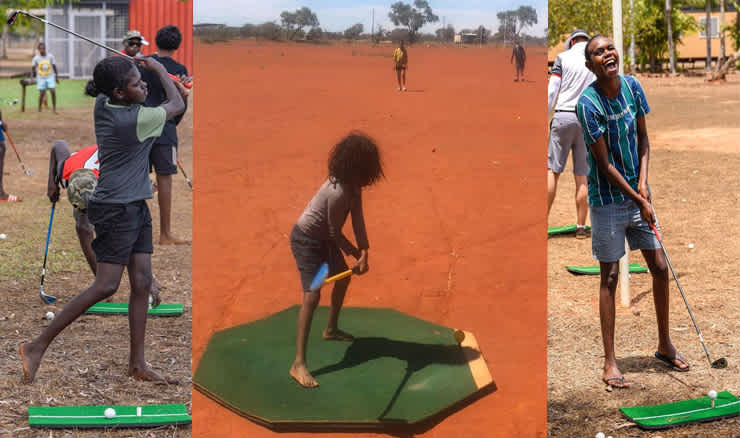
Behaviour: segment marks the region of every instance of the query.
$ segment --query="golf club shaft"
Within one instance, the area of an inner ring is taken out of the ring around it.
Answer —
[[[43,263],[41,279],[41,288],[43,291],[43,287],[45,275],[45,270],[47,259],[51,232],[56,201],[52,203],[52,204],[49,222],[45,247]]]
[[[24,172],[24,173],[28,173],[22,160],[13,141],[11,136],[10,135],[7,131],[5,131],[5,135],[7,136],[10,143],[17,157]]]
[[[19,10],[15,13],[21,13],[31,18],[33,18],[58,29],[73,35],[86,41],[101,48],[128,59],[135,63],[137,62],[135,58],[103,44],[88,38],[75,32],[55,24],[22,10]],[[176,76],[169,73],[168,74],[172,79],[182,83],[187,88],[192,88],[192,81],[184,82],[184,83]]]
[[[649,224],[659,242],[661,248],[681,295],[698,336],[707,358],[711,366],[713,363],[709,352],[706,346],[701,332],[690,307],[684,292],[673,267],[660,235],[654,223]]]
[[[185,179],[191,190],[193,189],[192,183],[191,181],[185,172],[180,161],[181,160],[177,160],[177,164]]]

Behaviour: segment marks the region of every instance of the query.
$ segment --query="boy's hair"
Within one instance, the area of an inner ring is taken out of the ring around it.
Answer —
[[[359,187],[372,185],[384,176],[380,152],[374,141],[366,134],[356,131],[352,131],[332,148],[329,157],[328,164],[329,176],[332,181]]]
[[[93,79],[88,82],[84,93],[95,98],[100,93],[110,97],[114,89],[119,88],[125,88],[128,75],[133,67],[135,68],[134,64],[126,58],[118,56],[111,56],[100,61],[95,67],[93,73]]]
[[[181,44],[182,36],[178,27],[173,25],[167,25],[158,30],[155,37],[155,42],[158,48],[165,50],[177,50]]]
[[[584,49],[586,61],[591,61],[590,57],[591,57],[592,53],[593,52],[589,49],[592,41],[597,38],[600,37],[605,37],[604,35],[600,34],[596,34],[590,38],[587,43]]]

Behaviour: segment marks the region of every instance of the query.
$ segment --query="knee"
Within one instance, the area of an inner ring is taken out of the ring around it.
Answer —
[[[77,222],[76,225],[76,232],[77,232],[79,236],[87,237],[91,238],[94,234],[93,227],[91,224],[87,223],[83,223]]]
[[[312,310],[317,307],[320,299],[320,292],[319,291],[315,292],[304,292],[303,303],[304,306]]]
[[[606,285],[607,289],[612,293],[616,290],[616,287],[618,283],[619,277],[619,273],[618,269],[613,269],[606,274],[602,276],[602,285]]]
[[[140,272],[135,272],[132,277],[133,282],[136,286],[132,288],[131,294],[144,294],[148,295],[150,294],[153,281],[152,275],[150,273]]]
[[[336,290],[346,290],[348,287],[352,278],[348,277],[340,280],[336,280],[334,288]]]
[[[651,269],[651,273],[655,279],[666,281],[668,280],[668,267],[665,258],[661,258],[655,262],[655,266]]]
[[[119,286],[119,282],[111,280],[106,280],[98,281],[96,278],[96,281],[100,295],[104,298],[102,299],[108,298],[115,294]]]

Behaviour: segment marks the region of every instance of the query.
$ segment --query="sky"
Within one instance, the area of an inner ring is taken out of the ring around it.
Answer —
[[[362,23],[366,32],[370,32],[373,8],[375,27],[379,25],[388,30],[395,27],[388,17],[391,4],[397,0],[225,0],[194,0],[194,23],[217,23],[232,26],[240,26],[247,23],[258,24],[268,21],[280,22],[280,13],[285,10],[294,11],[304,6],[309,7],[317,16],[323,30],[334,32],[343,31],[356,23]],[[495,32],[498,28],[497,12],[516,9],[520,6],[533,6],[537,12],[538,23],[531,27],[525,28],[524,32],[534,36],[546,36],[547,18],[547,0],[428,0],[433,12],[439,16],[440,21],[422,28],[423,32],[430,33],[442,26],[443,16],[445,25],[452,24],[457,31],[467,28],[472,29],[481,25]],[[413,3],[413,0],[402,0],[406,3]]]

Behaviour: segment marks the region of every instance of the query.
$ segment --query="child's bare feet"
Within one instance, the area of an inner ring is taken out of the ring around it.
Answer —
[[[28,384],[32,383],[35,377],[35,375],[39,366],[43,351],[36,351],[31,348],[33,346],[29,343],[22,343],[19,347],[19,354],[23,371],[23,383]]]
[[[291,367],[289,373],[302,387],[309,388],[317,387],[319,384],[310,373],[307,368],[305,363],[294,363]]]
[[[144,366],[129,366],[128,375],[133,378],[137,380],[146,381],[152,382],[160,384],[178,384],[177,380],[171,377],[165,376],[146,365]]]
[[[326,328],[323,333],[323,338],[326,340],[348,341],[352,341],[355,339],[352,335],[337,328],[336,329],[332,329]]]

